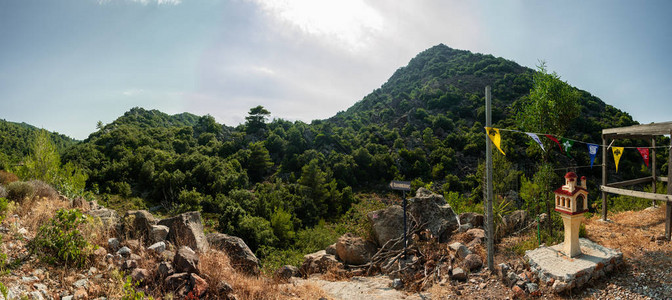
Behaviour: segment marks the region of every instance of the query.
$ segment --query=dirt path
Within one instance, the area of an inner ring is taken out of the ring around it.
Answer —
[[[346,281],[329,281],[314,277],[305,280],[301,279],[296,281],[297,286],[304,283],[310,283],[320,288],[330,295],[333,299],[354,300],[383,300],[406,299],[411,300],[430,299],[427,293],[419,294],[408,294],[402,291],[395,290],[389,286],[393,282],[386,276],[373,276],[371,277],[353,277]]]

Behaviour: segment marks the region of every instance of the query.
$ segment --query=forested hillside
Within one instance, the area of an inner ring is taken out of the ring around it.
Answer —
[[[210,223],[223,232],[241,236],[255,250],[264,244],[272,249],[300,248],[309,251],[306,240],[316,237],[308,231],[322,221],[337,221],[368,192],[386,193],[386,183],[393,179],[413,181],[414,187],[427,186],[443,194],[458,210],[476,207],[481,200],[482,164],[485,146],[484,123],[484,90],[486,85],[492,86],[494,127],[519,129],[516,121],[529,98],[535,71],[505,59],[437,45],[422,52],[404,67],[398,69],[387,82],[347,110],[327,120],[316,120],[308,124],[300,121],[292,122],[280,119],[266,120],[270,113],[262,107],[251,108],[244,124],[232,127],[219,124],[210,116],[199,117],[187,113],[171,116],[157,111],[134,108],[110,124],[99,124],[99,130],[66,151],[62,160],[78,165],[88,174],[87,189],[108,199],[112,196],[147,207],[161,206],[170,214],[196,209],[206,212]],[[543,158],[524,134],[507,134],[502,140],[507,156],[496,155],[496,192],[521,205],[517,196],[521,183],[537,172],[534,162]],[[578,94],[579,116],[571,121],[565,134],[569,138],[599,143],[602,128],[636,124],[629,115],[605,103],[587,92],[570,88]],[[544,157],[557,168],[589,164],[587,151],[580,149],[570,158],[556,151]],[[617,176],[632,177],[642,172],[640,161],[634,156],[623,160]],[[597,169],[582,169],[581,173],[590,176],[598,174]],[[3,145],[9,149],[26,149],[23,145],[9,146]],[[19,151],[11,160],[26,154]]]
[[[0,169],[8,169],[22,162],[22,159],[29,154],[30,143],[34,136],[36,131],[41,130],[33,126],[25,123],[16,123],[3,120],[0,119]],[[56,133],[49,133],[51,139],[60,153],[72,145],[76,144],[75,140],[64,135]]]

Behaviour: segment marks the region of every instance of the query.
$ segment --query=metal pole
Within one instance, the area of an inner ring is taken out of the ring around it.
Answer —
[[[404,258],[406,258],[407,242],[407,222],[406,209],[407,201],[406,197],[406,193],[404,190],[403,195],[403,207],[404,215],[403,213],[404,231]]]
[[[672,204],[670,201],[666,201],[666,210],[665,233],[665,238],[670,241],[672,230]],[[668,148],[668,171],[667,192],[668,195],[672,195],[672,131],[670,131],[670,148]]]
[[[487,132],[485,137],[486,141],[486,180],[487,184],[486,201],[486,229],[487,257],[487,265],[490,271],[494,272],[494,233],[493,202],[493,185],[492,181],[493,176],[492,148]],[[486,115],[486,127],[492,127],[491,112],[491,90],[490,86],[486,86],[485,91],[485,95],[486,101],[485,105]]]
[[[606,158],[607,146],[606,140],[603,134],[602,139],[602,186],[606,186],[607,182],[607,174],[606,170],[607,164]],[[607,221],[607,193],[603,191],[602,192],[602,219],[603,221]]]
[[[652,193],[656,193],[656,184],[657,180],[656,167],[656,145],[655,136],[651,138],[651,147],[652,145],[650,156],[651,162],[652,184]],[[652,206],[656,208],[656,201],[652,199]]]

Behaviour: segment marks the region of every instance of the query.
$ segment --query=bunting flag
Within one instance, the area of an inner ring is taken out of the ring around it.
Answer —
[[[541,147],[544,152],[545,150],[543,144],[540,140],[538,136],[536,134],[527,132],[525,133],[531,138],[537,143],[538,143],[540,147]]]
[[[594,144],[588,144],[588,146],[590,157],[590,166],[592,169],[594,161],[596,157],[599,146],[600,145]]]
[[[485,127],[487,135],[500,152],[501,152],[504,156],[505,154],[500,147],[501,140],[501,136],[499,130],[500,129],[489,127]]]
[[[563,151],[559,141],[554,136],[547,134],[545,136],[553,141],[557,144],[560,149],[561,153]]]
[[[561,144],[563,147],[564,151],[567,156],[571,158],[569,151],[573,145],[574,142],[575,141],[563,138],[561,140]]]
[[[648,169],[649,165],[649,148],[642,148],[638,147],[637,149],[641,155]]]
[[[623,153],[624,147],[612,147],[612,149],[614,157],[616,169],[616,172],[618,172],[618,169],[619,161]]]

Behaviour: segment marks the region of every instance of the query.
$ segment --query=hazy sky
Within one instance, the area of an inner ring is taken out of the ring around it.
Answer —
[[[211,114],[219,122],[234,126],[243,122],[249,108],[263,104],[276,118],[308,121],[330,117],[347,108],[381,85],[399,68],[420,52],[439,43],[455,48],[507,58],[532,69],[541,58],[566,81],[629,113],[640,123],[672,121],[672,1],[505,1],[341,0],[331,1],[309,0],[294,1],[280,0],[102,0],[1,0],[0,5],[0,118],[17,122],[24,122],[82,139],[95,130],[96,121],[109,123],[136,105],[173,114],[185,111],[200,115]]]

